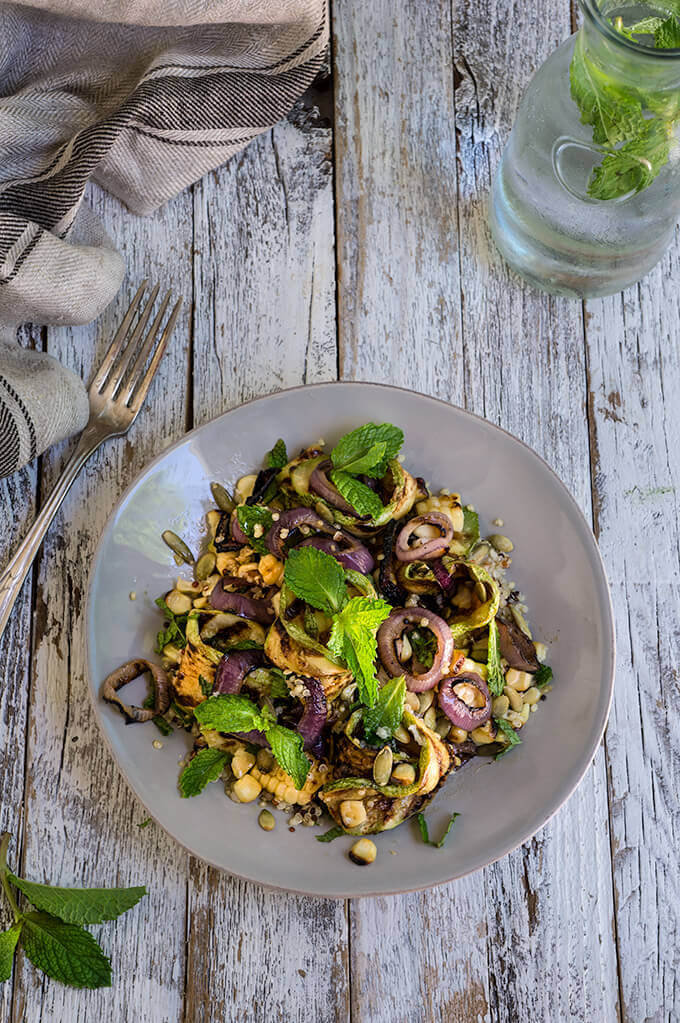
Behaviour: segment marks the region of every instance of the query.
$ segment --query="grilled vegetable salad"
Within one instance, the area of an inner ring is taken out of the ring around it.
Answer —
[[[237,803],[259,802],[261,828],[272,831],[277,821],[267,806],[290,812],[290,825],[317,823],[325,810],[336,825],[321,840],[341,834],[364,836],[388,830],[418,813],[421,835],[431,845],[422,811],[447,776],[475,756],[502,756],[521,742],[518,734],[549,688],[552,672],[544,663],[545,645],[532,641],[522,597],[506,579],[513,543],[499,532],[481,540],[477,512],[448,489],[435,493],[401,464],[402,431],[390,424],[369,423],[344,436],[328,455],[323,440],[290,459],[281,439],[266,456],[264,469],[239,481],[233,498],[219,482],[210,487],[217,507],[207,514],[209,538],[197,561],[183,540],[169,531],[162,535],[178,561],[193,564],[193,579],[178,578],[175,587],[157,602],[165,620],[156,644],[162,667],[140,658],[122,666],[105,680],[102,694],[131,722],[152,721],[165,735],[179,726],[189,732],[194,743],[178,779],[182,797],[196,797],[209,782],[223,778],[227,794]],[[143,707],[127,706],[118,693],[127,682],[149,670],[153,689]],[[363,838],[350,851],[355,863],[374,861],[375,844]]]

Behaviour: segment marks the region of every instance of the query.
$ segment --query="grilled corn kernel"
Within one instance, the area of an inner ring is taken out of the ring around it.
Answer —
[[[510,706],[514,712],[519,713],[521,710],[523,703],[522,696],[509,685],[504,688],[504,694],[507,698]]]
[[[540,690],[536,687],[532,687],[527,690],[524,696],[524,702],[532,706],[538,703],[541,697]]]
[[[254,777],[260,784],[278,800],[301,805],[309,803],[313,796],[327,779],[327,775],[319,769],[319,765],[315,761],[311,767],[304,785],[300,791],[296,789],[289,775],[280,767],[275,764],[271,770],[266,770],[256,766],[251,769],[250,776]]]
[[[470,736],[474,742],[478,745],[488,744],[496,740],[496,729],[492,722],[488,721],[484,725],[475,729],[470,732]]]
[[[377,848],[374,842],[366,838],[361,838],[352,846],[349,852],[349,856],[352,861],[358,865],[369,865],[375,861],[377,854]]]
[[[279,585],[283,578],[284,564],[273,555],[267,554],[260,558],[259,565],[259,571],[263,581],[267,585]]]
[[[177,615],[186,613],[192,609],[192,599],[186,594],[184,594],[175,589],[169,592],[165,599],[167,606],[172,613]]]
[[[216,555],[216,567],[218,572],[222,575],[226,574],[231,575],[236,574],[238,567],[237,552],[221,552]]]
[[[547,647],[545,643],[539,641],[535,641],[534,646],[537,658],[539,662],[543,663],[547,655]]]
[[[194,597],[201,595],[201,588],[200,584],[192,580],[187,580],[179,576],[176,581],[175,591],[176,590],[183,594],[187,594]]]
[[[255,758],[253,754],[244,749],[239,749],[235,754],[231,762],[231,769],[235,777],[238,779],[242,778],[255,764]]]
[[[416,774],[415,768],[411,764],[401,763],[396,766],[392,773],[392,781],[398,784],[405,786],[411,785],[415,782]]]
[[[245,803],[254,801],[259,795],[262,790],[260,783],[250,774],[246,774],[235,782],[232,788],[232,792],[235,796],[238,802]]]
[[[256,762],[259,769],[263,771],[269,771],[273,767],[275,762],[272,753],[266,749],[259,749],[256,755]]]
[[[182,656],[182,650],[173,644],[169,643],[163,649],[162,655],[164,660],[172,664],[179,664]]]
[[[451,742],[457,743],[461,743],[467,740],[468,736],[468,732],[467,731],[456,726],[453,726],[450,731],[448,737]]]
[[[256,479],[256,474],[250,474],[242,477],[238,482],[235,489],[235,497],[239,503],[244,503],[248,497],[252,496]]]
[[[367,819],[367,813],[363,803],[358,800],[346,800],[341,802],[339,808],[341,817],[345,828],[353,828],[361,825]]]
[[[525,692],[533,684],[533,675],[528,672],[520,671],[511,667],[506,673],[505,680],[506,684],[518,692]]]
[[[214,538],[220,521],[221,515],[220,511],[216,510],[210,510],[207,514],[206,518],[209,534],[212,540]]]

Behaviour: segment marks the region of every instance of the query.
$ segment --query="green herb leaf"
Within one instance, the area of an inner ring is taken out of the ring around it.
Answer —
[[[477,512],[464,508],[463,513],[463,525],[462,536],[468,545],[468,551],[478,543],[480,536],[479,517]]]
[[[285,676],[281,669],[274,667],[265,668],[265,667],[255,669],[248,674],[247,679],[247,684],[249,688],[254,689],[265,694],[275,700],[286,698],[290,695],[290,691],[286,682]]]
[[[54,979],[78,988],[97,988],[111,985],[111,968],[110,961],[91,934],[79,926],[67,923],[47,913],[31,912],[24,915],[21,937],[23,950],[33,964]]]
[[[262,650],[263,648],[262,644],[249,639],[245,639],[234,643],[226,645],[225,648],[228,651],[234,651],[254,649]]]
[[[534,684],[537,688],[542,689],[549,685],[553,677],[553,672],[550,666],[542,664],[534,675]]]
[[[617,30],[633,41],[637,41],[634,36],[654,34],[659,26],[663,23],[664,19],[660,17],[648,17],[626,28],[622,26],[616,26]]]
[[[374,706],[366,709],[363,716],[365,737],[370,744],[384,743],[385,739],[381,739],[377,734],[378,729],[386,729],[392,735],[401,722],[405,702],[406,688],[404,676],[390,680],[380,687]]]
[[[265,457],[264,463],[266,468],[282,468],[288,463],[288,457],[285,442],[280,437],[276,442],[273,448],[269,451]]]
[[[494,696],[498,696],[502,694],[505,687],[505,679],[503,670],[501,664],[498,628],[495,618],[490,622],[489,629],[487,663],[487,683],[490,693]]]
[[[344,660],[358,684],[358,690],[360,701],[370,708],[375,702],[378,691],[378,683],[375,673],[375,662],[377,651],[376,632],[380,625],[389,615],[392,609],[388,603],[381,599],[374,599],[363,597],[353,597],[341,612],[335,615],[328,643],[328,647],[334,655]]]
[[[662,22],[654,31],[654,44],[657,49],[668,49],[680,47],[680,21],[672,14],[668,19]]]
[[[198,795],[208,783],[217,780],[222,772],[227,760],[227,754],[223,751],[211,748],[201,750],[196,754],[182,771],[179,778],[179,786],[182,797],[186,798]]]
[[[429,835],[428,826],[423,813],[419,813],[417,817],[420,833],[423,842],[438,849],[443,847],[456,819],[461,815],[458,813],[453,813],[450,818],[446,828],[441,839],[437,842],[430,840]]]
[[[325,843],[333,841],[333,840],[346,834],[345,830],[339,826],[334,826],[320,836],[316,836],[316,841]]]
[[[404,437],[402,430],[386,422],[380,425],[369,423],[348,433],[340,440],[331,453],[331,460],[335,469],[346,469],[350,472],[365,474],[379,479],[385,474],[387,463],[397,455],[403,443]],[[385,448],[380,461],[376,461],[368,469],[364,468],[354,469],[349,467],[358,464],[362,464],[371,450],[377,444],[384,444]]]
[[[311,765],[309,760],[303,751],[303,741],[301,736],[292,730],[280,725],[270,725],[266,730],[266,736],[274,756],[280,766],[289,774],[298,790],[303,788]]]
[[[665,122],[657,120],[648,120],[635,138],[605,156],[601,164],[593,170],[588,187],[588,194],[594,198],[604,200],[617,198],[632,192],[637,193],[649,185],[668,161],[670,153],[670,138],[669,129]]]
[[[498,728],[501,730],[508,740],[508,745],[495,756],[496,761],[522,742],[514,728],[505,719],[497,718],[493,719]]]
[[[272,512],[265,505],[241,505],[237,507],[236,514],[239,525],[247,537],[250,545],[257,552],[261,554],[269,553],[264,537],[273,524]],[[255,532],[256,527],[262,527],[256,531],[261,534],[256,537]]]
[[[613,145],[635,137],[644,129],[645,123],[639,98],[602,71],[585,53],[584,37],[581,32],[578,37],[570,67],[570,77],[571,95],[580,110],[582,123],[592,125],[594,142],[603,145]]]
[[[214,682],[209,681],[201,674],[199,674],[198,681],[202,692],[204,696],[208,697],[212,694]]]
[[[285,583],[296,596],[318,609],[330,614],[340,611],[347,599],[347,590],[343,568],[334,557],[312,547],[305,547],[291,550],[285,562],[284,577]]]
[[[433,663],[438,644],[435,636],[431,631],[415,629],[407,635],[413,651],[414,656],[424,668],[429,669]]]
[[[194,716],[203,730],[213,730],[223,732],[246,732],[252,730],[264,731],[266,719],[252,700],[239,694],[220,695],[212,696],[194,708]]]
[[[165,718],[160,715],[156,715],[152,720],[155,725],[161,733],[162,735],[167,736],[173,734],[174,730],[172,726]]]
[[[353,459],[337,468],[352,475],[372,475],[371,471],[383,465],[385,457],[386,447],[385,442],[373,443],[364,453],[358,455]]]
[[[8,878],[28,899],[36,908],[59,918],[66,923],[77,924],[96,924],[115,919],[138,903],[147,893],[146,886],[137,886],[126,888],[66,888],[27,881],[8,872]]]
[[[341,495],[354,509],[358,516],[369,516],[375,520],[384,510],[384,506],[379,496],[371,488],[361,481],[353,477],[343,470],[331,470],[330,479]]]
[[[0,983],[9,979],[12,972],[14,954],[22,927],[22,921],[18,921],[11,926],[8,930],[0,933]]]
[[[163,597],[160,597],[155,600],[156,605],[162,610],[166,620],[166,627],[157,633],[156,652],[162,654],[164,648],[167,644],[172,643],[181,648],[186,645],[186,628],[188,613],[176,615],[170,610]]]

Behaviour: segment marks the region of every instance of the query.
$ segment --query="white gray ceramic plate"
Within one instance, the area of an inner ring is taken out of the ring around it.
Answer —
[[[579,509],[559,479],[539,457],[511,435],[462,410],[416,393],[373,384],[333,383],[282,392],[239,407],[192,432],[152,462],[122,497],[101,538],[90,586],[88,605],[88,652],[91,694],[101,729],[125,777],[155,820],[193,854],[238,876],[280,888],[324,896],[382,894],[431,886],[463,876],[505,855],[540,829],[573,791],[587,769],[602,737],[613,691],[614,635],[608,586],[595,540]],[[404,428],[406,465],[437,487],[456,489],[480,511],[483,528],[500,515],[516,547],[510,576],[527,596],[535,635],[548,642],[556,681],[553,691],[522,733],[523,745],[500,762],[475,761],[447,781],[427,811],[432,834],[438,837],[452,811],[461,813],[444,849],[423,846],[414,821],[377,837],[379,858],[368,870],[357,867],[346,857],[351,838],[323,844],[314,840],[320,830],[300,827],[291,835],[281,814],[275,832],[265,833],[257,826],[257,806],[237,806],[214,783],[197,798],[181,799],[176,788],[179,760],[189,745],[184,733],[165,738],[161,751],[151,745],[160,736],[152,724],[126,727],[118,713],[99,699],[100,681],[117,665],[137,655],[151,656],[160,619],[152,600],[167,590],[179,572],[160,534],[169,527],[199,549],[205,513],[211,504],[209,482],[216,479],[229,485],[261,464],[262,455],[282,436],[291,452],[323,436],[330,444],[351,428],[368,421],[390,421]]]

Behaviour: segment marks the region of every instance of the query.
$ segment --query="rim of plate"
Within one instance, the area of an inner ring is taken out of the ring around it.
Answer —
[[[98,726],[111,756],[126,783],[145,808],[150,811],[124,767],[115,755],[102,718],[92,682],[93,672],[90,626],[94,599],[92,583],[97,573],[102,555],[102,541],[118,511],[138,484],[141,477],[156,467],[173,451],[186,443],[189,438],[211,424],[228,417],[246,406],[266,402],[275,396],[313,389],[376,389],[408,394],[428,403],[454,410],[506,436],[528,452],[553,479],[583,528],[585,543],[604,595],[603,608],[606,620],[607,662],[605,667],[607,696],[584,764],[568,791],[550,804],[540,824],[530,830],[518,841],[509,843],[496,854],[468,870],[453,872],[450,877],[434,882],[376,892],[313,892],[281,885],[231,870],[208,858],[161,826],[178,845],[202,861],[232,876],[261,886],[269,890],[330,899],[365,898],[402,894],[433,889],[471,875],[504,858],[544,828],[573,795],[590,767],[606,730],[613,698],[616,661],[616,634],[611,593],[603,559],[593,531],[571,492],[548,462],[525,442],[509,431],[477,414],[452,403],[411,389],[379,382],[361,381],[328,381],[285,388],[249,399],[189,430],[143,466],[117,500],[108,517],[98,541],[88,579],[86,607],[87,611],[85,637],[88,689]]]

